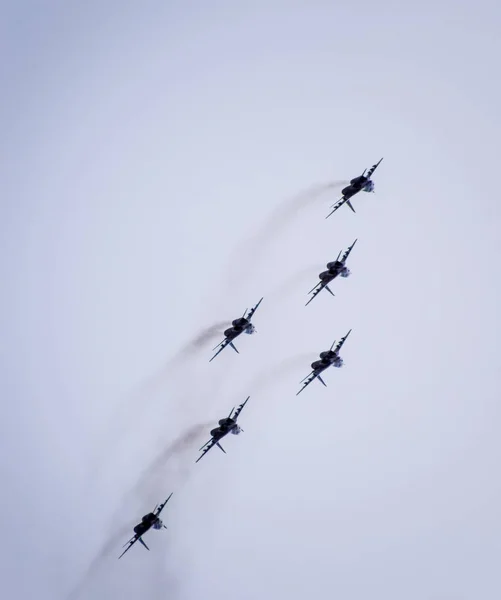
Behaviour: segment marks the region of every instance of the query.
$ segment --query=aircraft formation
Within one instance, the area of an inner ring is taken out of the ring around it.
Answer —
[[[311,372],[299,383],[303,384],[296,396],[300,394],[306,387],[316,379],[326,387],[326,384],[322,377],[323,372],[330,367],[342,368],[344,362],[339,353],[351,332],[351,328],[338,342],[334,341],[329,350],[322,351],[319,355],[319,359],[311,363]],[[237,408],[233,407],[228,416],[220,419],[217,426],[210,431],[211,438],[199,449],[200,455],[194,463],[198,463],[215,445],[226,454],[220,442],[228,434],[239,435],[243,430],[237,421],[250,396]],[[338,277],[347,278],[351,273],[346,264],[347,260],[357,241],[357,239],[341,254],[341,250],[336,259],[326,264],[326,270],[317,275],[320,281],[307,293],[312,294],[305,307],[325,288],[333,297],[334,294],[328,285]],[[243,333],[254,334],[257,330],[251,320],[264,298],[261,298],[257,304],[249,311],[245,310],[242,316],[233,320],[230,327],[223,332],[224,338],[212,351],[218,350],[208,362],[212,362],[228,345],[237,353],[239,353],[233,341]],[[366,168],[361,175],[352,179],[348,185],[342,191],[342,197],[333,206],[326,219],[346,203],[354,213],[351,198],[361,191],[374,192],[374,183],[371,178],[374,172],[383,159],[382,158],[368,170]],[[174,493],[171,493],[163,503],[156,506],[154,510],[142,517],[142,521],[133,528],[134,534],[124,545],[125,549],[119,557],[120,558],[138,541],[148,550],[150,550],[141,537],[151,529],[159,530],[167,529],[160,518],[161,512]]]

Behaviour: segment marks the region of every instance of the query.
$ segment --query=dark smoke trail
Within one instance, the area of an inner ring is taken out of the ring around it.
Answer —
[[[183,362],[195,352],[203,349],[208,342],[222,335],[224,328],[228,325],[227,321],[221,321],[203,329],[198,333],[179,350],[172,358],[167,361],[163,367],[158,370],[156,374],[151,376],[138,385],[134,395],[130,397],[128,405],[135,403],[140,397],[141,401],[141,406],[144,410],[144,401],[147,397],[151,398],[154,394],[165,382],[165,377],[173,367],[179,367],[179,363]]]
[[[102,468],[103,456],[108,458],[113,448],[133,428],[140,426],[138,420],[147,418],[154,408],[154,403],[158,394],[170,375],[172,369],[177,368],[195,353],[205,348],[206,344],[213,339],[221,337],[227,322],[221,321],[203,329],[190,340],[170,359],[155,373],[137,385],[135,390],[125,398],[110,418],[103,433],[104,441],[92,463],[90,471],[93,479]]]
[[[298,217],[299,213],[304,209],[313,205],[316,200],[320,199],[325,192],[345,184],[348,182],[340,181],[323,184],[317,184],[293,197],[283,200],[273,212],[265,224],[261,231],[256,237],[262,241],[267,238],[276,234],[278,229],[283,229]]]
[[[133,525],[124,525],[120,530],[116,532],[104,543],[99,551],[92,560],[78,583],[68,595],[66,600],[76,600],[80,597],[89,581],[98,573],[100,566],[103,570],[106,566],[102,561],[122,546],[123,539],[129,535]]]
[[[136,483],[130,489],[124,498],[124,504],[132,495],[148,502],[160,502],[156,496],[165,492],[164,485],[172,485],[175,478],[179,487],[179,479],[185,480],[192,465],[194,465],[197,454],[196,441],[201,438],[203,433],[208,431],[213,423],[209,422],[192,426],[165,447],[140,475]],[[161,489],[157,484],[160,479],[162,483]],[[146,491],[147,498],[143,497]]]
[[[267,367],[256,377],[248,384],[246,389],[250,390],[250,394],[255,394],[269,387],[283,382],[283,376],[290,373],[301,375],[303,371],[301,369],[305,370],[306,375],[311,361],[315,354],[310,352],[296,355],[279,361]],[[296,384],[296,379],[291,379],[291,385]],[[302,378],[299,376],[297,380],[298,381]]]
[[[130,500],[135,499],[139,500],[139,504],[144,507],[153,506],[165,500],[170,491],[177,491],[182,481],[188,477],[190,468],[194,464],[197,448],[195,441],[211,426],[211,422],[192,426],[167,445],[143,471],[136,482],[124,496],[121,505],[110,519],[112,523],[118,522],[120,517],[130,504]],[[115,553],[120,552],[123,541],[131,537],[134,523],[124,526],[118,531],[112,532],[92,560],[78,584],[68,596],[67,600],[76,600],[89,582],[97,573],[101,565],[104,569],[103,560]]]
[[[313,285],[319,281],[318,277],[318,273],[325,268],[325,264],[320,263],[316,263],[299,271],[294,273],[275,288],[271,292],[266,294],[267,298],[281,297],[284,295],[288,296],[295,291],[302,294],[302,290],[298,289],[298,284],[299,282],[302,286],[304,282],[306,288],[304,292],[305,299],[307,296],[307,292]],[[308,282],[312,282],[308,289]]]
[[[345,184],[345,181],[336,181],[324,184],[317,184],[293,197],[282,201],[265,222],[258,232],[249,239],[242,243],[234,254],[238,261],[229,268],[229,283],[234,286],[240,275],[242,261],[246,263],[246,273],[249,274],[249,264],[256,265],[268,250],[268,246],[273,242],[279,233],[296,220],[303,210],[313,205],[325,192]]]
[[[224,328],[228,326],[228,321],[221,321],[201,331],[194,339],[189,342],[167,363],[166,367],[172,366],[172,364],[184,359],[195,351],[204,348],[206,343],[216,338],[217,336],[222,337]]]
[[[144,401],[147,396],[151,397],[165,381],[165,377],[173,367],[178,367],[180,362],[184,362],[191,354],[197,351],[202,350],[209,341],[216,338],[222,334],[223,330],[227,325],[227,321],[221,321],[203,329],[190,340],[170,359],[158,370],[156,374],[152,375],[138,385],[136,390],[129,400],[127,404],[129,406],[141,398],[141,406],[144,410]]]

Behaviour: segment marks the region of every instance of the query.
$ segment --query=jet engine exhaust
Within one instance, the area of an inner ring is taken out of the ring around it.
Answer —
[[[222,321],[204,329],[188,342],[185,345],[166,365],[167,368],[177,361],[187,358],[191,353],[204,347],[206,343],[221,335],[224,328],[228,325],[228,321]]]

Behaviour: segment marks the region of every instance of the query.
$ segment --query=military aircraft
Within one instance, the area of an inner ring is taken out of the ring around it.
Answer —
[[[374,192],[374,183],[371,179],[371,177],[374,172],[383,159],[382,157],[380,161],[371,167],[365,175],[366,170],[359,176],[351,180],[349,185],[342,190],[342,198],[332,206],[333,210],[328,214],[326,218],[330,216],[345,203],[350,207],[353,212],[355,212],[350,200],[354,195],[361,191],[370,192]]]
[[[328,270],[319,274],[320,282],[315,285],[308,293],[314,293],[305,305],[306,306],[325,288],[330,294],[334,296],[334,294],[328,285],[332,281],[337,277],[340,276],[345,278],[350,276],[351,272],[345,265],[345,263],[358,239],[356,239],[339,260],[342,251],[340,251],[336,260],[327,264],[326,266]]]
[[[143,535],[152,528],[158,530],[163,528],[167,529],[167,528],[159,517],[161,512],[173,494],[171,493],[164,503],[156,506],[153,512],[148,513],[144,516],[139,524],[134,527],[134,535],[123,547],[128,546],[119,557],[119,560],[138,540],[148,551],[149,549],[145,543],[142,538]]]
[[[321,352],[319,356],[321,360],[316,360],[311,364],[312,372],[299,383],[304,383],[302,388],[297,392],[296,397],[300,393],[314,380],[318,378],[325,387],[326,385],[321,376],[322,372],[331,366],[341,368],[344,363],[343,359],[338,355],[344,343],[351,332],[351,328],[348,333],[339,341],[334,349],[335,340],[332,344],[330,350]]]
[[[212,447],[217,446],[225,453],[227,453],[220,444],[220,440],[229,433],[236,435],[240,434],[244,430],[236,423],[239,415],[249,399],[250,395],[237,409],[233,408],[230,412],[228,417],[219,420],[218,427],[211,430],[210,435],[212,436],[210,440],[199,449],[203,451],[200,457],[195,462],[197,463]]]
[[[233,340],[241,334],[241,333],[252,334],[256,332],[255,326],[250,322],[255,312],[264,298],[261,298],[254,308],[250,309],[246,317],[247,309],[244,311],[243,316],[232,321],[232,326],[224,331],[225,339],[214,348],[213,351],[219,348],[215,355],[208,361],[211,362],[225,347],[229,345],[238,353],[239,353],[233,342]]]

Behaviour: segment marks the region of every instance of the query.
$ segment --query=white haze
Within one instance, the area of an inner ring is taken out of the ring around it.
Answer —
[[[499,574],[499,376],[500,213],[497,187],[500,89],[498,79],[500,6],[493,2],[376,3],[273,2],[62,2],[2,3],[1,125],[2,239],[2,399],[0,470],[2,478],[2,594],[11,599],[251,599],[338,597],[347,600],[498,600],[501,594]],[[346,367],[326,372],[327,389],[316,382],[295,397],[312,359],[352,328],[342,352]],[[240,421],[245,432],[225,441],[226,456],[216,448],[194,465],[212,425],[251,394]],[[265,296],[255,316],[256,335],[237,338],[238,355],[228,348],[209,365],[218,332]],[[353,276],[333,283],[334,298],[324,292],[304,307],[321,268],[358,237],[348,263]],[[325,219],[343,184],[385,156],[375,175],[375,192],[354,198],[355,215],[346,207]],[[174,491],[163,514],[168,530],[146,534],[151,552],[137,546],[117,561],[135,523]],[[313,200],[301,194],[328,183],[335,184]]]

